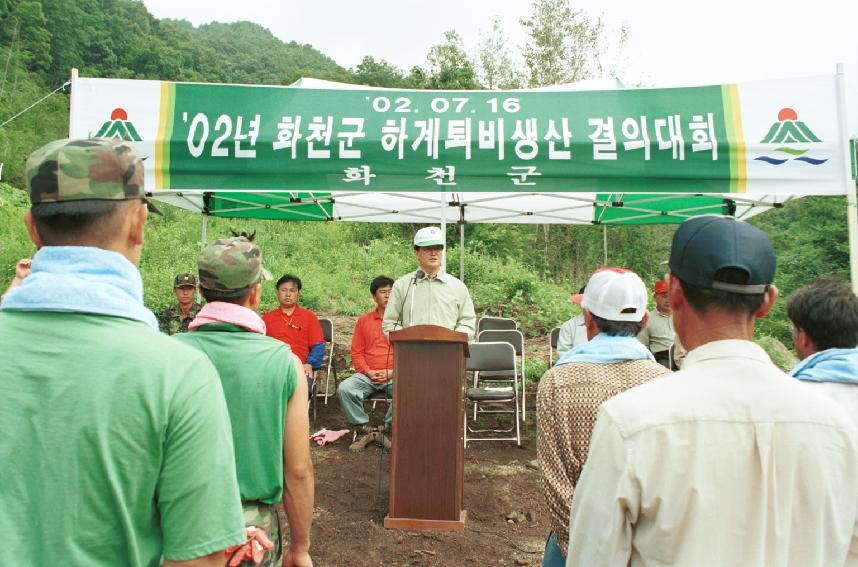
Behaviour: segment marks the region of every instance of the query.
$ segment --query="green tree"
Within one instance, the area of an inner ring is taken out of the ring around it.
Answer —
[[[9,43],[20,59],[29,69],[34,71],[46,69],[50,65],[51,57],[50,53],[51,35],[46,28],[46,22],[41,2],[33,0],[28,0],[15,3],[9,3],[6,8],[11,10],[1,19],[10,24],[1,27],[9,29],[4,32],[4,36],[9,36]]]
[[[520,21],[530,35],[523,54],[528,73],[528,82],[531,87],[536,87],[580,81],[600,74],[602,66],[601,57],[604,50],[602,39],[603,23],[599,17],[593,22],[582,10],[573,10],[568,0],[534,0],[531,17]]]
[[[479,82],[488,89],[514,89],[521,88],[523,81],[523,77],[516,64],[508,45],[508,40],[503,31],[499,18],[495,16],[493,20],[491,33],[482,34],[477,53],[477,71]]]
[[[473,63],[467,56],[462,39],[454,29],[444,33],[444,43],[433,46],[430,50],[427,58],[429,64],[428,87],[434,89],[454,89],[464,90],[481,88],[476,79],[476,75]]]
[[[425,70],[419,66],[413,66],[410,70],[404,82],[403,87],[414,89],[424,89],[429,88],[429,79]]]
[[[352,72],[354,82],[365,85],[392,88],[405,86],[404,85],[406,79],[402,71],[391,64],[383,60],[377,61],[371,56],[365,56],[362,60]]]

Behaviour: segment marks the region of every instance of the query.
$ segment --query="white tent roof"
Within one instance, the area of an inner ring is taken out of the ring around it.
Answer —
[[[676,210],[665,210],[671,200],[686,199],[691,195],[659,195],[628,202],[630,195],[614,194],[605,198],[593,193],[502,193],[469,192],[444,194],[443,214],[445,222],[536,224],[620,224],[635,213],[636,220],[668,216],[680,221],[695,215],[718,212],[711,207],[690,206]],[[265,194],[274,199],[275,204],[268,207],[284,211],[303,209],[299,216],[308,220],[324,220],[369,222],[424,223],[440,222],[442,217],[441,195],[408,192],[398,193],[338,192],[322,195],[277,192]],[[731,195],[705,195],[730,199],[736,204],[736,218],[747,218],[774,207],[780,207],[793,197],[769,196],[754,198]],[[204,193],[171,190],[151,193],[156,200],[199,213],[205,212]],[[260,205],[247,198],[261,193],[232,192],[211,193],[220,201],[219,213],[241,213],[261,209]],[[603,207],[617,208],[616,201],[622,202],[622,210],[630,215],[615,214],[609,219],[600,214]],[[322,205],[332,202],[330,215]],[[319,208],[305,207],[308,203],[317,203]]]

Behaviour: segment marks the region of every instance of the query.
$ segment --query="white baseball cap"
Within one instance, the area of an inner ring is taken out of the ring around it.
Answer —
[[[640,322],[646,313],[648,300],[646,286],[639,276],[633,272],[620,268],[603,268],[593,273],[584,291],[581,306],[597,316],[610,321],[621,321]]]
[[[444,246],[444,238],[440,228],[434,226],[420,228],[414,236],[413,245],[416,247],[439,246]]]

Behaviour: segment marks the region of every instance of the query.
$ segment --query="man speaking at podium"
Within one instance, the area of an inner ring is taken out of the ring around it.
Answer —
[[[469,343],[475,339],[476,318],[473,304],[467,288],[460,280],[446,273],[441,270],[441,259],[444,246],[444,235],[438,227],[425,227],[416,232],[413,242],[414,254],[420,268],[401,277],[394,283],[384,315],[382,327],[385,336],[395,330],[416,325],[436,325],[468,334]]]

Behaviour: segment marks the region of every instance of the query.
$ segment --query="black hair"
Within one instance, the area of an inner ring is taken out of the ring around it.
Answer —
[[[378,289],[389,286],[391,286],[394,284],[394,280],[389,277],[381,275],[373,279],[370,285],[371,296],[372,295],[374,296]]]
[[[237,231],[233,229],[229,229],[233,237],[242,237],[246,238],[249,242],[254,242],[256,236],[256,232],[254,229],[253,233],[249,233],[246,231]]]
[[[841,281],[831,278],[817,280],[795,291],[788,299],[786,305],[787,314],[790,320],[797,329],[805,331],[819,351],[831,348],[855,348],[858,343],[858,299],[850,287]]]
[[[676,276],[671,275],[678,278],[684,294],[693,309],[700,313],[705,313],[712,309],[725,311],[735,314],[746,315],[749,321],[759,310],[765,298],[765,293],[755,294],[743,294],[706,288],[686,283]],[[713,279],[721,282],[742,285],[746,285],[749,276],[746,271],[736,268],[722,268],[716,272]]]
[[[207,302],[222,302],[240,305],[244,304],[250,296],[252,286],[246,286],[236,290],[212,290],[200,287],[200,293]]]
[[[140,204],[142,200],[132,199],[128,200],[81,200],[41,203],[33,204],[30,210],[35,226],[43,245],[48,246],[66,246],[70,245],[91,246],[103,246],[109,243],[115,238],[127,211],[128,203]]]
[[[600,332],[610,336],[636,336],[642,330],[642,321],[618,321],[608,320],[601,317],[597,316],[591,312],[591,315]]]
[[[280,286],[285,283],[292,282],[295,284],[299,291],[302,289],[302,283],[300,278],[294,275],[288,274],[284,274],[281,278],[277,280],[275,288],[279,290]]]

